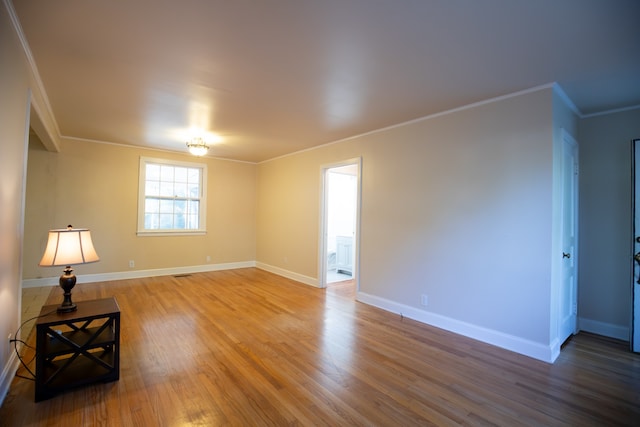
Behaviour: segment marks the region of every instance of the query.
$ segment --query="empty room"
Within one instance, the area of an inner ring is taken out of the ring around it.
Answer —
[[[640,211],[636,212],[640,144],[640,3],[632,0],[452,1],[380,0],[148,1],[1,0],[0,15],[0,426],[10,426],[487,425],[510,426],[639,425],[640,411]]]

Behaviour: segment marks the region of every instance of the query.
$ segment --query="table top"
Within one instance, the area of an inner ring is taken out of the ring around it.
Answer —
[[[59,322],[63,323],[72,319],[78,320],[94,318],[120,313],[120,309],[114,296],[107,298],[75,302],[77,308],[75,311],[64,313],[58,313],[57,310],[60,304],[49,305],[42,307],[40,314],[36,321],[36,325],[50,324]]]

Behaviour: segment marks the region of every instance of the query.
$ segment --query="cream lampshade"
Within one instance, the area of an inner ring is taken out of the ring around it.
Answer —
[[[44,267],[57,266],[66,266],[63,275],[60,276],[59,285],[64,291],[64,299],[62,304],[58,308],[58,312],[70,312],[76,310],[76,306],[71,299],[71,289],[76,285],[76,277],[73,273],[72,265],[91,263],[100,261],[92,242],[90,231],[87,229],[75,229],[70,225],[65,229],[54,229],[49,231],[47,245],[44,253],[39,265]]]

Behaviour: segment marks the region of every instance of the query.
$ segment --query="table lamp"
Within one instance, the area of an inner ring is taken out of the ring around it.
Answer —
[[[76,283],[76,277],[73,273],[72,265],[91,263],[99,261],[99,258],[94,248],[89,229],[83,229],[81,228],[75,229],[70,225],[65,229],[57,229],[49,230],[47,246],[39,265],[44,267],[57,266],[66,266],[64,271],[59,280],[59,285],[64,291],[64,299],[61,305],[57,309],[57,311],[63,313],[75,311],[77,308],[71,299],[71,291]]]

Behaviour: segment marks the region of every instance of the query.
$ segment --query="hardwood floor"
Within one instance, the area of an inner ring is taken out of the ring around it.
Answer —
[[[354,301],[351,289],[343,284],[322,291],[257,269],[235,270],[77,285],[73,292],[76,301],[115,296],[121,308],[121,362],[120,381],[93,385],[34,404],[34,382],[16,378],[0,411],[0,426],[126,426],[313,425],[412,426],[416,425],[583,426],[640,425],[640,357],[628,352],[626,343],[582,333],[567,343],[555,365],[547,364],[395,315]],[[47,303],[57,304],[61,294],[54,292]]]

